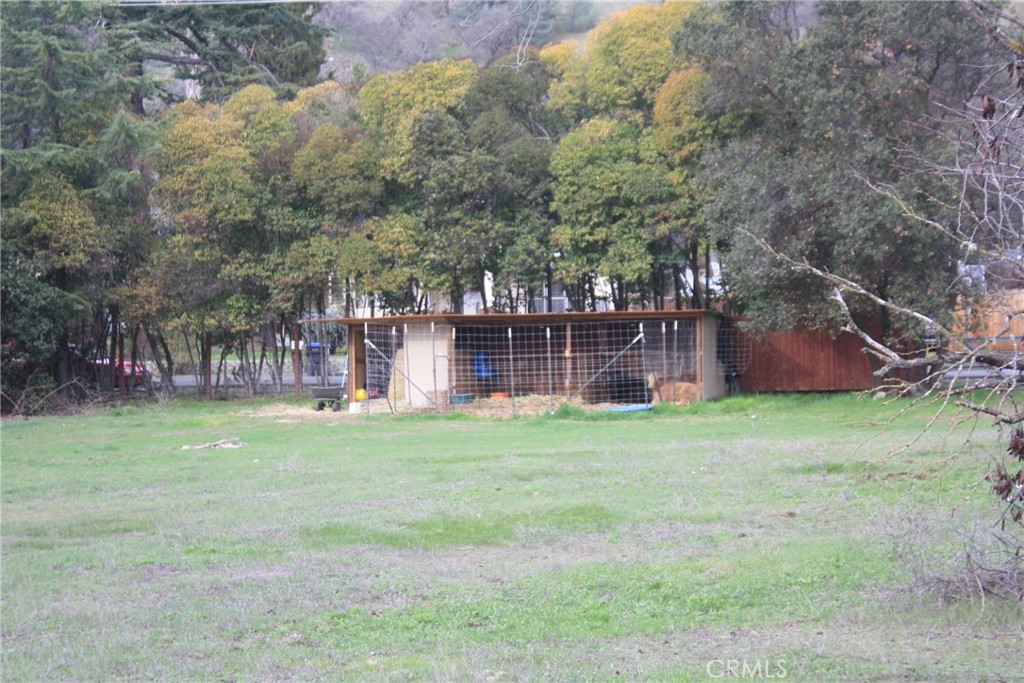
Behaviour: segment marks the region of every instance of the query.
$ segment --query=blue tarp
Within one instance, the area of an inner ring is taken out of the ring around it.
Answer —
[[[618,412],[625,413],[651,411],[653,405],[648,403],[649,404],[634,404],[611,407],[605,409],[605,412]]]

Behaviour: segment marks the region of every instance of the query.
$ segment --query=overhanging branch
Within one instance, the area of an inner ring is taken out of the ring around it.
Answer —
[[[795,269],[806,271],[832,284],[835,292],[849,291],[864,297],[881,306],[891,311],[916,320],[928,326],[947,340],[951,342],[957,342],[957,336],[934,319],[919,312],[905,307],[875,294],[854,281],[816,267],[805,261],[800,262],[778,251],[762,238],[746,230],[741,230],[772,256]]]

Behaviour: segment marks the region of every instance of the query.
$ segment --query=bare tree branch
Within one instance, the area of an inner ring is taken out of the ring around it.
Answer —
[[[488,39],[492,37],[500,30],[527,13],[537,5],[538,0],[531,0],[525,4],[522,0],[517,0],[516,4],[520,9],[515,10],[505,19],[500,22],[484,35],[473,42],[470,47],[476,47]]]
[[[941,335],[951,343],[955,343],[959,337],[955,333],[947,329],[933,318],[915,310],[897,304],[891,300],[880,297],[853,280],[825,271],[805,261],[799,262],[780,252],[762,238],[746,230],[741,231],[752,239],[762,248],[779,260],[796,269],[811,273],[833,285],[836,292],[849,291],[864,297],[878,305],[898,314],[919,321]],[[839,300],[845,303],[840,295]]]
[[[1024,43],[1009,36],[992,19],[990,14],[1003,15],[982,0],[958,0],[959,4],[963,7],[976,23],[980,25],[989,35],[992,39],[1015,55],[1019,59],[1024,59]]]

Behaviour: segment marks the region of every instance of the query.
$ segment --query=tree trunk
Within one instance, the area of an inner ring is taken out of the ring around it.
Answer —
[[[683,295],[684,286],[682,274],[682,270],[678,264],[674,264],[672,267],[672,275],[675,305],[677,310],[681,310],[684,308]]]
[[[545,312],[552,312],[553,300],[553,269],[550,261],[546,266],[546,300],[547,308]]]
[[[464,290],[460,278],[455,277],[449,292],[451,311],[453,313],[460,314],[464,312]]]
[[[711,253],[710,246],[707,246],[705,253],[705,272],[704,295],[704,300],[705,308],[710,308],[710,300],[711,286],[710,282],[711,276]]]
[[[693,287],[692,308],[697,309],[703,308],[702,299],[700,289],[699,264],[699,247],[696,242],[691,246],[690,263],[693,279]]]
[[[486,287],[486,277],[484,269],[480,268],[478,273],[477,282],[483,307],[483,313],[486,314],[490,312],[487,298]]]
[[[227,356],[230,351],[230,343],[224,343],[222,347],[216,373],[216,380],[214,384],[215,388],[220,388],[222,379],[223,377],[225,384],[225,388],[227,388],[227,374],[224,369]],[[212,345],[209,352],[212,357]]]
[[[627,283],[621,278],[614,278],[612,281],[612,289],[613,305],[616,310],[628,310],[629,290]]]
[[[203,336],[202,349],[202,359],[205,397],[211,400],[213,396],[212,375],[212,332],[205,332]]]
[[[301,351],[299,347],[299,342],[301,335],[301,328],[297,325],[293,328],[292,341],[294,384],[295,397],[301,396],[302,388]]]
[[[94,321],[94,331],[98,339],[103,340],[94,351],[98,352],[102,350],[106,358],[110,360],[109,365],[102,370],[97,370],[97,382],[100,387],[117,387],[117,383],[114,365],[117,358],[120,340],[118,333],[120,320],[119,308],[115,304],[106,308],[98,306],[95,314],[98,319]]]
[[[256,369],[254,380],[255,389],[258,389],[262,379],[263,370],[267,363],[268,358],[267,339],[265,335],[260,335],[260,357]],[[271,336],[271,342],[273,342],[273,338]]]
[[[123,399],[126,395],[126,389],[124,371],[126,367],[125,362],[124,335],[121,332],[121,327],[119,322],[113,329],[113,333],[118,340],[118,351],[116,359],[110,363],[111,371],[115,372],[116,380],[116,384],[119,396]]]
[[[173,378],[174,368],[173,358],[163,335],[159,330],[152,332],[146,327],[142,328],[153,351],[153,356],[161,376],[161,380],[163,385],[170,388],[172,394],[175,390]]]
[[[132,113],[137,117],[144,118],[146,115],[144,104],[144,98],[139,88],[134,88],[130,95],[130,105]],[[140,60],[125,71],[125,76],[129,78],[138,78],[144,76],[144,69],[143,64]]]
[[[253,398],[253,390],[251,384],[251,380],[253,371],[249,345],[246,339],[247,332],[240,332],[237,339],[239,362],[239,366],[241,377],[246,393],[247,398]],[[221,361],[222,365],[226,355],[226,348]]]
[[[136,375],[137,368],[141,367],[143,358],[139,345],[139,337],[141,330],[141,325],[136,325],[133,329],[131,344],[131,366],[132,370],[131,379],[131,384],[134,388],[143,377]]]
[[[663,288],[664,282],[664,271],[656,266],[652,271],[649,288],[650,287],[652,306],[655,310],[664,310],[664,305]]]
[[[55,378],[60,394],[66,397],[70,396],[71,389],[69,384],[71,379],[70,364],[69,333],[65,330],[60,335],[57,341],[56,349],[55,368]]]
[[[193,334],[189,329],[181,333],[184,341],[193,378],[195,381],[198,395],[202,395],[203,391],[203,363],[201,337]],[[196,363],[196,355],[199,354],[199,364]],[[193,350],[193,341],[196,347]]]

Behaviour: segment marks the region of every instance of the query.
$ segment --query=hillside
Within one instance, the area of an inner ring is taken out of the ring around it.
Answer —
[[[325,75],[332,72],[339,77],[345,77],[355,65],[362,64],[371,73],[402,69],[416,63],[445,57],[470,58],[483,65],[517,47],[528,36],[534,45],[543,45],[572,37],[579,37],[607,16],[648,0],[629,0],[613,2],[550,1],[510,2],[439,0],[424,2],[403,0],[391,2],[343,2],[325,4],[315,23],[331,27],[336,32],[327,42],[328,61],[325,65]]]

